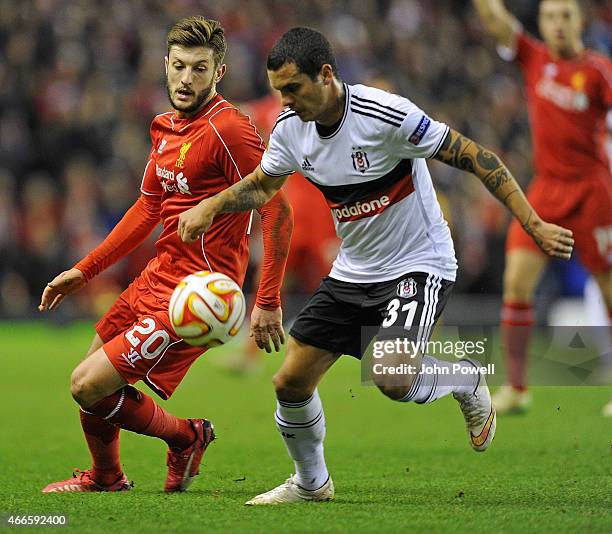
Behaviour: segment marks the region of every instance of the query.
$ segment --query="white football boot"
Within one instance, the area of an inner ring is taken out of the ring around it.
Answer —
[[[493,404],[497,412],[502,415],[511,414],[520,414],[526,412],[531,405],[532,397],[530,391],[520,391],[509,385],[504,385],[499,388],[493,396]]]
[[[612,400],[610,400],[602,409],[602,415],[605,417],[612,417]]]
[[[464,417],[471,446],[476,452],[482,452],[486,450],[494,439],[496,428],[496,413],[492,403],[491,398],[484,374],[479,373],[479,379],[476,388],[472,391],[466,394],[457,394],[453,393],[453,397],[457,400]],[[479,363],[470,359],[463,359],[476,367],[480,367]]]
[[[285,503],[292,503],[306,501],[329,501],[333,499],[335,494],[333,482],[331,476],[322,487],[316,490],[307,490],[298,485],[296,475],[291,475],[285,482],[269,491],[256,496],[245,503],[247,505],[273,505]]]

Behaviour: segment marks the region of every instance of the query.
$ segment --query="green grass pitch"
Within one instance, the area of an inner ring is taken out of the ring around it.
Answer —
[[[405,405],[388,401],[372,387],[361,386],[358,361],[345,357],[333,367],[320,387],[327,418],[326,456],[337,489],[335,502],[252,508],[242,505],[250,497],[283,482],[293,469],[273,421],[274,398],[270,378],[282,359],[279,355],[267,356],[265,371],[256,376],[240,377],[221,369],[217,363],[241,348],[239,342],[216,350],[197,362],[174,397],[163,405],[178,416],[211,418],[220,437],[205,454],[203,471],[186,494],[166,495],[161,491],[165,474],[165,446],[161,441],[124,432],[122,436],[122,458],[125,471],[136,484],[132,492],[117,494],[72,494],[42,495],[39,490],[49,482],[69,477],[72,467],[88,468],[90,460],[81,434],[77,409],[69,394],[69,373],[85,352],[93,332],[90,325],[63,327],[0,324],[0,359],[2,371],[2,439],[0,443],[0,513],[39,514],[68,513],[69,530],[77,532],[335,532],[348,531],[373,532],[423,531],[442,532],[612,532],[612,423],[600,416],[600,408],[609,399],[610,388],[536,388],[534,408],[527,416],[498,418],[497,439],[485,454],[477,454],[469,447],[460,411],[452,397],[427,406]]]

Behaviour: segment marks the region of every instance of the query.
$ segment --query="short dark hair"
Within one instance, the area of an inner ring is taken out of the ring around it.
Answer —
[[[206,18],[202,16],[195,16],[179,20],[172,28],[168,34],[167,39],[167,50],[169,55],[171,46],[176,45],[189,48],[201,46],[212,50],[215,63],[218,67],[223,61],[227,48],[224,29],[218,21]]]
[[[335,57],[329,41],[319,32],[313,29],[305,27],[295,27],[283,34],[270,51],[267,60],[267,69],[273,71],[280,69],[285,63],[295,63],[300,72],[308,75],[312,80],[316,77],[324,64],[330,64],[335,77],[339,78]]]

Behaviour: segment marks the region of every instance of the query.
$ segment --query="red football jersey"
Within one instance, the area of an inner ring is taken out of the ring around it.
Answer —
[[[517,58],[524,76],[533,138],[536,175],[547,178],[571,180],[610,177],[609,165],[604,143],[606,128],[606,115],[612,104],[612,72],[610,60],[604,56],[588,50],[571,59],[554,58],[544,43],[523,33],[518,37]]]
[[[254,170],[259,163],[265,146],[250,120],[218,94],[195,116],[180,120],[173,111],[156,116],[151,126],[152,151],[143,176],[141,190],[144,195],[161,197],[161,214],[163,230],[156,244],[157,254],[142,274],[152,289],[164,292],[171,291],[179,280],[194,271],[207,270],[223,272],[242,285],[248,263],[248,246],[247,235],[251,213],[230,213],[218,215],[209,230],[198,240],[190,244],[182,242],[177,233],[177,219],[182,212],[232,185]]]

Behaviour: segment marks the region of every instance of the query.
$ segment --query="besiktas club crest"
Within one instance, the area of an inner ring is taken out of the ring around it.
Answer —
[[[360,147],[353,147],[353,151],[351,155],[354,168],[363,174],[369,168],[370,164],[365,151]]]
[[[397,295],[402,298],[410,298],[416,295],[417,291],[417,284],[413,278],[403,279],[398,285],[397,288]]]

